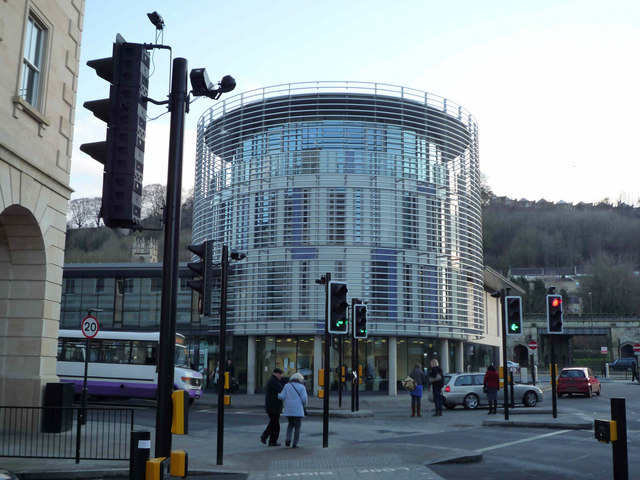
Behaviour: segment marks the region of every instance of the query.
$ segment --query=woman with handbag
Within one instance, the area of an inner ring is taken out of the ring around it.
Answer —
[[[299,439],[302,420],[306,413],[305,406],[308,400],[306,388],[304,384],[304,376],[300,373],[296,372],[291,377],[288,383],[278,395],[278,398],[284,402],[283,415],[287,417],[288,423],[286,432],[285,445],[296,449],[299,445]],[[291,444],[292,440],[292,432],[293,434],[293,444]]]
[[[485,390],[487,395],[489,406],[489,410],[488,414],[497,414],[497,393],[499,389],[499,376],[495,366],[493,365],[489,365],[485,374],[484,379],[484,386],[483,390]]]
[[[423,395],[423,386],[425,378],[424,372],[421,365],[418,363],[416,363],[414,368],[410,374],[410,377],[414,380],[415,384],[414,389],[410,391],[411,403],[411,417],[415,417],[417,412],[417,417],[421,417],[421,399]]]
[[[444,385],[444,374],[442,368],[440,367],[437,359],[433,359],[430,361],[429,380],[431,385],[435,408],[435,412],[433,416],[442,416],[442,389]]]

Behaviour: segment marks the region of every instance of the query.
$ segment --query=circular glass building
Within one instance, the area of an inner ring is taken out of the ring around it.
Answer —
[[[194,242],[214,239],[217,259],[222,245],[247,254],[247,258],[233,265],[228,284],[227,332],[235,336],[250,336],[258,342],[257,369],[270,368],[272,363],[261,364],[260,342],[283,335],[294,335],[298,345],[302,338],[317,339],[324,333],[325,289],[315,281],[328,272],[333,280],[348,282],[348,295],[368,304],[368,342],[445,340],[463,343],[484,333],[480,184],[477,125],[470,112],[444,98],[416,90],[382,84],[350,82],[318,82],[275,86],[236,95],[216,104],[199,119],[193,232]],[[434,355],[447,355],[449,349],[436,346]],[[374,356],[363,358],[363,363],[377,363]]]

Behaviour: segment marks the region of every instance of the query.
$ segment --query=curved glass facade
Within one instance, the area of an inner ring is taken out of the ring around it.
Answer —
[[[195,243],[214,238],[218,257],[222,243],[248,254],[246,259],[234,265],[228,286],[228,330],[235,335],[322,334],[324,330],[324,287],[314,281],[329,271],[333,280],[348,281],[349,297],[363,299],[368,305],[368,335],[413,336],[466,339],[484,332],[482,257],[477,124],[465,109],[443,98],[415,90],[379,84],[320,82],[277,86],[244,93],[219,102],[199,119],[193,233]]]

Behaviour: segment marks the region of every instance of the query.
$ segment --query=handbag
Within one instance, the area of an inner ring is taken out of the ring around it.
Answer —
[[[295,387],[292,386],[292,387],[296,392],[300,398],[303,408],[303,412],[305,416],[307,416],[307,412],[306,407],[304,403],[302,403],[302,399],[300,394]]]
[[[487,393],[488,392],[488,388],[485,384],[483,387],[483,393]]]
[[[416,386],[417,385],[415,381],[411,376],[406,376],[402,381],[403,388],[408,391],[412,391],[415,390]]]

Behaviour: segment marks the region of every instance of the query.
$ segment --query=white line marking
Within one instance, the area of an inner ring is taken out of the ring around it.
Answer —
[[[519,440],[484,448],[482,449],[477,449],[476,451],[481,453],[484,452],[511,446],[518,444],[524,443],[537,440],[548,437],[568,432],[571,430],[560,430],[549,433]]]

